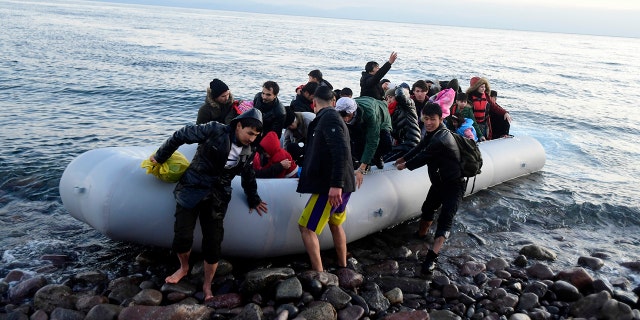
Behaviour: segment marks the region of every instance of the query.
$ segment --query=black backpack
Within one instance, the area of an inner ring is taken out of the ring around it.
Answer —
[[[477,144],[474,140],[466,138],[459,134],[452,132],[454,138],[460,152],[460,159],[461,172],[463,177],[473,177],[481,173],[481,169],[483,164],[482,156]]]

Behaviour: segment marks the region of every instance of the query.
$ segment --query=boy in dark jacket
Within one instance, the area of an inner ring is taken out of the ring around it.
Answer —
[[[189,261],[196,222],[199,218],[202,231],[202,251],[204,258],[204,282],[203,287],[205,302],[213,298],[211,285],[221,254],[221,244],[224,232],[223,222],[232,193],[231,182],[236,175],[240,175],[242,179],[242,186],[245,192],[251,212],[254,208],[261,215],[267,212],[267,204],[262,201],[257,192],[257,185],[252,165],[255,149],[251,144],[262,130],[262,113],[256,109],[252,109],[234,118],[228,126],[214,121],[199,125],[188,125],[177,131],[149,158],[152,163],[163,163],[183,144],[199,143],[197,150],[191,163],[175,187],[174,194],[177,203],[176,208],[172,249],[177,253],[180,263],[180,268],[164,280],[168,283],[177,283],[189,272]]]
[[[422,273],[430,273],[434,269],[436,260],[445,240],[449,235],[452,223],[465,190],[464,180],[461,173],[460,160],[460,153],[452,133],[442,124],[442,110],[438,104],[430,102],[422,109],[422,118],[426,134],[419,144],[394,163],[398,170],[408,169],[413,170],[428,164],[428,173],[431,185],[421,210],[422,214],[418,233],[418,237],[425,237],[428,230],[433,222],[436,211],[442,206],[434,238],[433,248],[429,250],[425,259],[422,264]]]
[[[349,132],[339,113],[333,108],[335,97],[333,91],[327,86],[317,87],[314,97],[314,105],[316,116],[309,126],[303,166],[297,189],[298,193],[308,193],[312,194],[298,221],[302,239],[311,261],[312,269],[319,272],[324,271],[321,259],[319,241],[317,235],[321,233],[328,222],[332,235],[340,267],[346,267],[347,263],[346,237],[342,224],[346,219],[346,206],[351,194],[355,189],[355,180],[349,141]]]

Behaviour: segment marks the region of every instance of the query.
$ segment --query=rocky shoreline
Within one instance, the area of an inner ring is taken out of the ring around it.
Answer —
[[[639,288],[623,277],[607,279],[593,276],[607,261],[607,254],[597,253],[580,257],[574,266],[556,272],[549,266],[556,258],[556,253],[540,244],[525,244],[510,258],[497,257],[482,261],[467,254],[451,255],[446,246],[438,262],[438,269],[428,277],[419,274],[420,262],[427,250],[428,242],[412,239],[400,239],[405,245],[393,245],[374,251],[370,246],[350,245],[349,268],[331,268],[321,273],[308,271],[307,256],[301,255],[266,261],[221,261],[213,286],[215,299],[203,303],[202,282],[202,263],[195,263],[190,274],[178,284],[170,285],[163,282],[164,277],[177,267],[175,259],[165,251],[151,250],[139,254],[129,268],[128,275],[110,278],[103,270],[84,271],[56,281],[42,273],[22,271],[18,268],[9,271],[0,282],[0,320],[7,319],[234,319],[457,319],[640,319]],[[43,259],[52,261],[52,267],[41,269],[50,272],[68,261],[68,256],[49,255]],[[621,267],[640,273],[640,261],[620,263]],[[322,253],[327,267],[335,264],[330,250]]]

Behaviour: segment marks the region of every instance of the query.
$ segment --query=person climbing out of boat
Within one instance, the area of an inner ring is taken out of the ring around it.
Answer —
[[[374,61],[370,61],[366,63],[365,68],[361,75],[360,84],[361,91],[360,96],[367,96],[381,101],[385,92],[380,83],[382,79],[390,69],[392,64],[397,60],[397,52],[392,52],[387,62],[381,67],[380,67],[378,63]]]
[[[477,138],[476,141],[484,141],[486,140],[482,134],[480,129],[476,123],[474,115],[473,110],[468,104],[468,97],[466,93],[458,93],[456,96],[456,102],[451,106],[450,113],[452,115],[459,113],[466,119],[472,121],[472,125]],[[448,129],[455,132],[457,128],[453,124],[452,117],[451,116],[444,119],[444,122]]]
[[[494,138],[500,138],[505,137],[509,135],[510,126],[512,119],[508,111],[501,107],[497,102],[497,91],[491,89],[490,96],[491,109],[490,116],[491,120],[492,132]],[[502,110],[504,110],[504,113],[501,117]]]
[[[421,273],[430,274],[434,268],[440,251],[446,239],[449,235],[455,215],[463,196],[465,187],[460,166],[460,151],[452,134],[444,125],[442,121],[442,110],[438,104],[430,102],[426,104],[422,111],[422,118],[425,127],[426,133],[421,142],[393,164],[400,170],[406,169],[413,170],[426,165],[428,166],[428,174],[431,184],[421,208],[421,217],[417,237],[425,238],[433,222],[437,210],[441,207],[434,238],[433,246],[429,250],[421,266]]]
[[[295,98],[290,105],[291,109],[295,112],[313,112],[313,106],[312,108],[313,99],[313,95],[315,91],[318,86],[318,84],[314,82],[309,82],[303,86],[299,94],[297,94]]]
[[[314,94],[314,102],[316,117],[309,125],[307,142],[301,174],[296,191],[300,193],[310,193],[311,195],[298,221],[302,240],[310,259],[312,269],[319,272],[324,270],[321,257],[318,237],[328,222],[338,259],[339,267],[347,267],[347,247],[346,235],[342,226],[347,216],[346,207],[352,192],[356,190],[356,185],[351,157],[348,128],[334,108],[335,96],[330,87],[320,86]]]
[[[239,114],[238,110],[233,106],[239,102],[235,101],[229,87],[221,80],[216,78],[211,81],[207,90],[205,101],[200,108],[198,112],[196,124],[203,124],[212,121],[216,121],[221,123],[228,124]]]
[[[263,135],[256,139],[256,143],[259,143],[260,139],[266,134],[273,130],[280,139],[284,127],[284,123],[286,114],[284,106],[278,99],[279,89],[279,85],[273,81],[266,81],[262,87],[262,91],[256,94],[253,101],[254,107],[262,112],[263,126]]]
[[[466,138],[476,141],[478,140],[475,128],[473,128],[473,120],[465,118],[459,111],[458,113],[450,115],[450,119],[451,125],[454,129],[452,131],[457,133]]]
[[[490,140],[494,138],[491,123],[491,114],[501,117],[510,122],[511,118],[507,111],[498,105],[491,103],[490,96],[489,96],[491,89],[487,79],[478,77],[473,77],[470,81],[470,86],[466,92],[471,106],[473,110],[475,119],[477,123],[481,135],[485,137],[486,140]]]
[[[308,126],[315,117],[315,113],[309,112],[295,112],[288,107],[285,107],[286,111],[285,123],[284,124],[286,128],[283,134],[283,146],[291,155],[298,166],[302,165],[303,161],[308,129]]]
[[[224,234],[223,222],[232,193],[231,181],[237,175],[241,176],[242,186],[246,195],[250,213],[255,209],[260,216],[268,212],[267,204],[262,201],[257,191],[257,185],[252,163],[254,157],[255,147],[252,143],[262,130],[262,115],[260,110],[253,108],[236,117],[227,125],[214,121],[199,125],[188,125],[180,129],[167,139],[150,159],[151,163],[163,163],[183,144],[198,143],[197,150],[189,166],[181,177],[174,190],[176,205],[172,250],[177,253],[180,264],[179,269],[165,279],[165,283],[178,283],[189,271],[189,259],[193,242],[193,235],[196,222],[199,218],[202,232],[202,253],[204,260],[204,278],[203,289],[205,301],[213,299],[211,286],[221,255],[221,245]]]
[[[333,90],[333,86],[327,81],[323,78],[323,75],[321,71],[317,69],[313,69],[315,70],[311,70],[308,74],[308,82],[312,82],[317,84],[319,86],[327,86],[331,89]]]
[[[286,178],[297,177],[297,171],[298,167],[289,153],[281,147],[280,142],[275,133],[276,132],[268,132],[260,142],[261,150],[255,153],[253,164],[254,169],[257,178]]]
[[[354,162],[354,166],[359,169],[356,173],[356,178],[358,183],[362,183],[364,174],[368,173],[371,165],[375,165],[377,168],[382,169],[384,164],[382,156],[391,150],[391,119],[386,103],[371,97],[359,97],[355,99],[343,97],[338,100],[335,108],[339,113],[347,125],[350,134],[352,158]]]
[[[396,104],[395,111],[391,116],[392,128],[391,134],[394,140],[393,146],[391,148],[390,152],[386,153],[383,158],[383,162],[390,162],[396,160],[414,147],[419,143],[421,138],[420,129],[418,125],[418,118],[413,100],[410,97],[409,90],[401,87],[394,89],[393,100]]]

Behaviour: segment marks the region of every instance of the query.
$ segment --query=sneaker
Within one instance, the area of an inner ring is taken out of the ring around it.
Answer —
[[[435,268],[435,266],[438,256],[438,254],[434,252],[431,248],[428,252],[426,257],[421,266],[421,273],[425,274],[429,274],[432,273]]]

